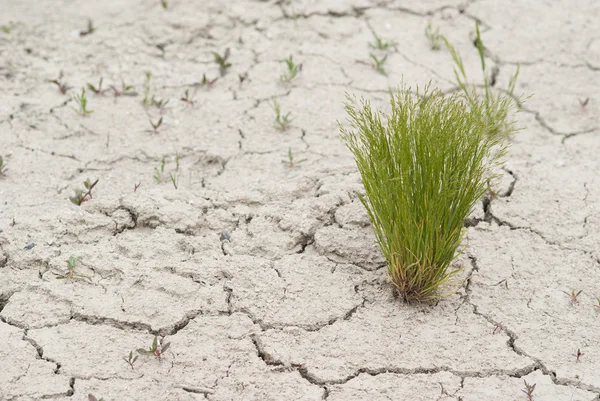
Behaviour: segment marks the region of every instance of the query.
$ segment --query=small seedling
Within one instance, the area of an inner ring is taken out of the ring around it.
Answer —
[[[526,394],[528,401],[533,401],[533,393],[535,389],[536,385],[537,384],[530,385],[524,380],[525,389],[521,390]]]
[[[439,32],[439,28],[433,29],[433,28],[430,22],[428,24],[425,30],[425,35],[429,42],[431,49],[435,51],[440,50],[443,43],[443,37]]]
[[[494,334],[496,334],[502,331],[504,327],[503,326],[501,323],[497,322],[494,325],[493,335]]]
[[[90,394],[88,394],[88,401],[104,401],[104,399],[103,398],[97,399],[94,395]]]
[[[150,100],[149,95],[150,97],[150,83],[152,78],[152,74],[150,71],[146,71],[145,74],[145,79],[143,87],[144,87],[144,97],[142,101],[143,105],[146,106],[149,104]]]
[[[98,95],[104,95],[105,92],[109,90],[107,89],[102,89],[103,78],[101,77],[99,81],[99,83],[97,87],[92,84],[88,83],[87,84],[87,88],[94,93]]]
[[[165,180],[163,174],[164,176],[165,164],[165,157],[163,157],[161,161],[160,167],[155,167],[154,172],[155,170],[155,174],[153,176],[154,180],[158,183],[163,183]]]
[[[122,79],[122,86],[120,90],[115,87],[115,86],[111,85],[110,88],[112,91],[113,89],[114,97],[123,96],[137,96],[137,92],[133,91],[133,86],[131,85],[126,85],[124,81]]]
[[[599,296],[595,296],[596,302],[597,300],[597,305],[595,305],[595,307],[599,312],[600,310],[600,298]]]
[[[166,0],[161,0],[161,4],[162,8],[166,10],[167,8],[168,10],[168,4]]]
[[[571,290],[571,292],[563,291],[562,292],[569,296],[571,299],[571,303],[578,303],[578,297],[582,292],[584,290],[575,291],[577,290]]]
[[[178,189],[177,180],[177,176],[170,172],[169,175],[172,183],[175,189]]]
[[[308,159],[295,160],[294,157],[293,153],[291,148],[288,148],[288,161],[283,163],[287,163],[290,168],[292,168],[296,165],[301,163],[307,160]]]
[[[194,105],[194,101],[193,101],[192,97],[190,97],[189,93],[189,89],[186,89],[185,93],[184,94],[180,99],[180,100],[189,104],[193,106]]]
[[[6,166],[7,163],[5,161],[3,157],[3,156],[0,155],[0,176],[4,176],[5,174],[8,170]]]
[[[585,109],[588,104],[590,99],[589,98],[588,96],[587,98],[586,98],[582,101],[583,100],[579,100],[580,105],[582,109]]]
[[[373,66],[376,71],[385,76],[387,76],[387,72],[385,70],[383,66],[385,63],[387,59],[387,55],[383,56],[382,58],[378,58],[378,57],[371,53],[370,56],[373,61]]]
[[[388,50],[396,46],[397,44],[396,42],[392,41],[385,41],[374,32],[373,31],[374,38],[374,42],[370,42],[369,47],[379,50]]]
[[[285,62],[287,67],[287,71],[283,74],[280,77],[281,82],[288,82],[295,78],[297,75],[302,69],[302,64],[295,64],[293,60],[293,56],[291,54],[288,59],[285,60]]]
[[[207,88],[211,88],[218,79],[218,77],[213,79],[208,79],[205,73],[203,73],[203,75],[201,83],[202,86],[206,86]]]
[[[231,53],[229,48],[227,48],[222,56],[216,52],[213,52],[214,60],[219,66],[220,74],[222,76],[224,76],[229,68],[233,65],[232,64],[228,62],[229,56],[230,58],[230,53]]]
[[[134,184],[134,190],[132,191],[136,192],[139,187],[141,186],[141,181],[140,183]]]
[[[152,345],[148,348],[150,349],[146,350],[142,348],[137,349],[137,352],[141,355],[154,356],[158,358],[161,358],[162,354],[169,348],[170,344],[170,343],[163,344],[159,344],[159,342],[157,336],[155,336]]]
[[[243,74],[238,74],[239,81],[239,85],[241,89],[242,84],[248,79],[248,73],[246,72]]]
[[[75,102],[79,105],[79,109],[75,108],[74,110],[83,116],[87,116],[93,112],[93,110],[88,110],[87,107],[87,100],[85,88],[82,88],[81,95],[76,95],[74,98]]]
[[[159,127],[162,125],[163,121],[163,117],[160,117],[160,118],[155,124],[150,118],[149,121],[152,126],[155,133],[157,132]]]
[[[576,356],[576,362],[579,362],[581,358],[584,354],[579,350],[581,349],[577,349],[577,352],[575,356]]]
[[[164,111],[165,106],[168,104],[169,100],[161,99],[159,100],[152,96],[151,101],[151,105],[156,107],[160,109],[162,111],[160,112]]]
[[[60,71],[58,79],[52,80],[48,80],[49,83],[55,84],[58,88],[61,94],[66,94],[66,93],[71,87],[67,85],[67,83],[62,81],[63,77],[63,73],[64,72]]]
[[[128,358],[123,357],[123,358],[128,364],[131,368],[133,371],[134,369],[134,364],[138,358],[139,356],[140,355],[135,355],[137,356],[133,357],[133,351],[130,351]]]
[[[273,108],[276,114],[275,122],[275,126],[278,130],[283,131],[285,131],[290,125],[292,121],[290,117],[291,112],[285,113],[287,114],[282,114],[279,103],[275,100],[273,100]]]
[[[74,189],[75,196],[70,197],[71,202],[79,206],[84,202],[92,198],[92,190],[96,185],[98,183],[99,179],[92,183],[89,179],[86,179],[83,184],[86,190],[78,189]]]
[[[96,29],[93,24],[93,21],[90,19],[88,19],[87,29],[84,31],[80,31],[80,35],[81,37],[89,35],[96,31]]]
[[[67,261],[67,271],[63,273],[57,273],[53,272],[57,279],[65,279],[71,281],[76,278],[89,278],[89,276],[84,275],[77,272],[77,264],[81,258],[79,257],[70,256]]]

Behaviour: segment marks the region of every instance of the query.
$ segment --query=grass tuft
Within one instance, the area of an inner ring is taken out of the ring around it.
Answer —
[[[516,131],[513,124],[503,119],[489,119],[489,107],[503,111],[505,117],[511,104],[504,97],[481,99],[472,94],[470,98],[459,92],[447,97],[437,89],[413,93],[405,87],[401,87],[396,94],[391,96],[391,114],[387,115],[373,109],[368,101],[362,100],[359,107],[355,98],[348,96],[346,107],[351,128],[347,129],[340,124],[342,137],[354,155],[367,196],[359,196],[369,215],[377,241],[388,263],[388,274],[400,297],[406,301],[430,301],[441,296],[440,288],[447,283],[458,270],[448,268],[455,258],[464,234],[463,223],[487,190],[489,180],[495,177],[494,170],[501,163],[507,149],[507,140]]]

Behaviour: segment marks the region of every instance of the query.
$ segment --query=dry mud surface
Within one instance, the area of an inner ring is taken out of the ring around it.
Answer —
[[[600,398],[600,282],[600,57],[599,4],[594,1],[426,1],[326,0],[322,1],[170,0],[166,11],[157,0],[57,1],[3,0],[0,21],[0,97],[0,152],[10,163],[0,182],[0,400],[87,399],[89,393],[107,400],[424,400],[527,400],[524,381],[535,386],[533,401],[592,401]],[[344,92],[365,96],[379,106],[385,103],[389,86],[432,83],[447,92],[456,88],[450,54],[432,50],[423,32],[429,21],[456,45],[474,82],[481,82],[474,42],[474,19],[480,19],[489,67],[498,66],[497,85],[504,88],[519,62],[521,73],[517,91],[532,95],[517,119],[525,129],[515,138],[496,196],[473,213],[463,256],[456,262],[470,278],[457,293],[433,306],[406,306],[394,298],[365,212],[356,196],[363,190],[353,159],[340,139],[336,120],[344,120]],[[87,82],[96,84],[102,76],[105,85],[132,84],[138,96],[88,95],[90,116],[77,115],[73,98]],[[385,54],[369,48],[374,29],[384,39],[398,42],[384,65],[390,76],[379,75],[369,64],[369,53]],[[150,345],[155,335],[172,345],[160,359],[142,355],[131,369],[123,359],[132,350]],[[142,106],[144,71],[152,71],[151,94],[170,101],[163,110]],[[212,52],[222,53],[230,47],[232,67],[209,88],[201,84],[203,72],[210,79],[220,76]],[[78,207],[68,199],[87,177],[98,181],[91,200]],[[284,133],[274,128],[273,97],[294,120]],[[70,256],[80,256],[78,272],[90,277],[57,281]],[[289,54],[304,67],[288,85],[279,81]],[[62,72],[71,89],[64,95],[50,82]],[[152,175],[165,156],[164,183],[156,183]],[[98,30],[81,37],[90,17]],[[562,291],[583,290],[575,303]],[[149,124],[163,116],[163,124],[155,133]],[[289,148],[297,159],[306,161],[289,166]],[[178,190],[170,183],[169,172],[178,175]],[[179,100],[187,89],[194,104]]]

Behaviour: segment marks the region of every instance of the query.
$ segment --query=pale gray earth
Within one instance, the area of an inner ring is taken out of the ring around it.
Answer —
[[[0,400],[87,400],[90,393],[105,400],[309,400],[354,401],[527,400],[524,381],[535,386],[531,400],[591,401],[600,399],[600,254],[600,5],[597,1],[332,0],[270,1],[244,0],[169,0],[165,11],[158,0],[59,1],[2,0],[0,40],[0,153],[9,163],[0,184]],[[498,66],[497,87],[505,88],[518,63],[522,66],[516,92],[531,95],[517,119],[524,129],[515,138],[495,196],[478,207],[470,220],[465,252],[456,262],[464,277],[456,293],[434,305],[409,306],[395,299],[365,211],[356,196],[363,190],[354,160],[339,137],[337,120],[344,120],[345,91],[384,106],[391,86],[432,84],[447,92],[457,89],[451,57],[446,50],[433,51],[424,34],[428,22],[449,38],[463,56],[472,83],[482,83],[474,40],[474,19],[480,19],[489,70]],[[138,96],[88,95],[89,116],[78,115],[73,98],[87,82],[97,85],[102,76],[104,87],[132,84]],[[369,52],[383,58],[386,52],[369,48],[374,32],[397,45],[387,52],[387,78],[370,66]],[[149,347],[155,335],[170,347],[161,358],[141,356],[131,369],[123,358],[136,349]],[[78,207],[68,200],[85,179],[99,180],[91,200]],[[201,83],[203,73],[209,80],[220,76],[212,52],[223,53],[230,47],[232,67],[209,88]],[[170,101],[163,109],[142,106],[144,71],[151,71],[150,95]],[[284,133],[274,127],[273,97],[294,120]],[[57,281],[71,255],[81,257],[77,272],[90,277]],[[289,84],[279,81],[290,53],[303,69]],[[63,95],[52,82],[60,73],[71,88]],[[163,184],[152,179],[164,156]],[[89,18],[98,30],[81,37]],[[162,116],[163,122],[155,133],[150,125]],[[574,302],[565,292],[582,291]],[[299,162],[290,166],[288,148]],[[178,188],[173,187],[168,173],[177,176]],[[194,103],[180,101],[187,90]]]

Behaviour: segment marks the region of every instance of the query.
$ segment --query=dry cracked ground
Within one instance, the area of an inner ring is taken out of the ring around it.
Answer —
[[[600,261],[600,6],[596,0],[526,1],[400,0],[196,1],[168,0],[164,8],[159,0],[56,1],[4,0],[0,17],[0,152],[8,164],[0,183],[0,400],[88,400],[88,394],[107,400],[424,400],[483,400],[588,401],[600,399]],[[517,92],[530,95],[517,119],[523,130],[516,136],[495,195],[487,197],[469,219],[465,253],[456,261],[466,278],[455,294],[433,305],[408,306],[394,298],[366,213],[357,198],[363,187],[351,155],[341,141],[336,120],[345,120],[343,104],[346,91],[385,106],[389,87],[429,83],[449,92],[457,89],[450,53],[433,49],[424,32],[428,24],[448,37],[463,56],[472,83],[482,83],[474,44],[474,20],[480,21],[487,63],[496,87],[504,88],[520,63]],[[171,346],[161,357],[141,356],[131,368],[125,360],[130,351],[150,346],[155,336]],[[96,86],[102,77],[104,94],[87,93],[89,116],[77,114],[75,97],[88,82]],[[87,178],[97,182],[91,199],[78,206],[68,200]],[[293,121],[287,130],[276,130],[273,98]],[[288,55],[303,68],[289,83],[280,82]],[[79,257],[74,280],[57,280],[70,256]],[[385,60],[386,77],[373,68],[370,54]],[[222,75],[212,52],[223,55],[231,50]],[[373,49],[374,33],[392,46],[385,50]],[[144,107],[146,71],[152,72]],[[122,82],[134,87],[123,95]],[[525,383],[535,387],[528,397]]]

